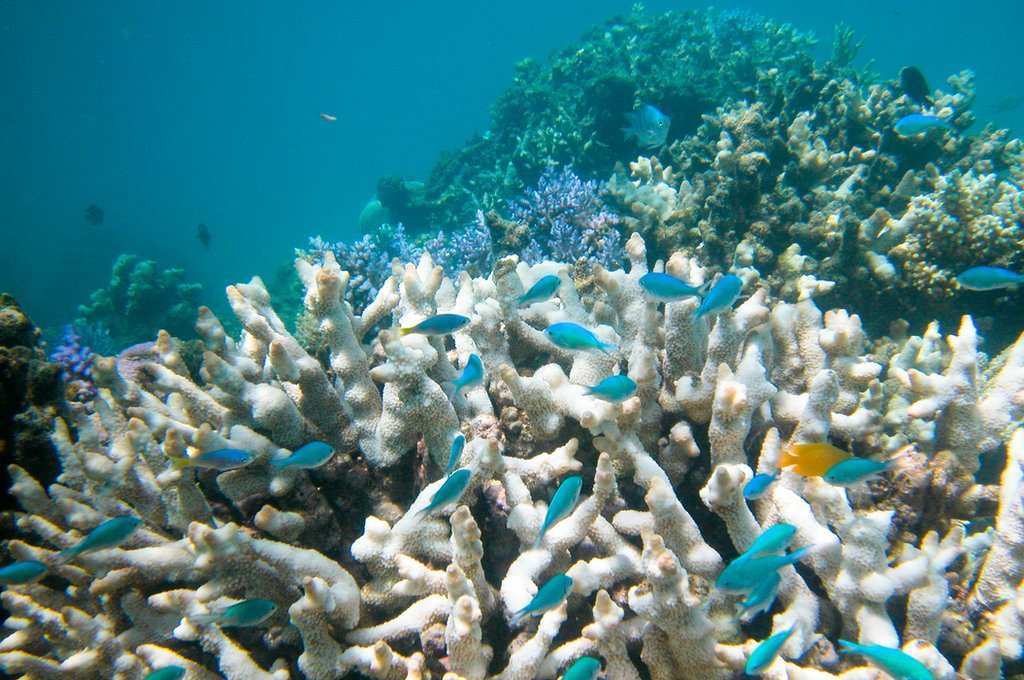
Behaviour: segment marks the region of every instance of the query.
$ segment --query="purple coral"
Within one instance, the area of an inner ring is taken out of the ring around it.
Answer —
[[[482,211],[477,211],[475,224],[462,231],[449,234],[438,232],[437,236],[426,243],[423,250],[430,253],[435,262],[441,266],[449,276],[454,277],[461,271],[467,271],[474,275],[486,276],[490,272],[494,261],[493,242]]]
[[[60,344],[50,358],[61,365],[66,388],[66,395],[69,401],[84,402],[90,401],[97,395],[97,389],[93,379],[93,352],[84,342],[73,326],[69,324],[65,328]]]
[[[591,264],[600,264],[609,268],[619,267],[625,256],[621,235],[616,226],[622,221],[619,216],[607,210],[603,199],[604,189],[597,181],[583,181],[568,167],[557,169],[550,164],[537,182],[537,187],[508,205],[513,219],[529,228],[532,240],[522,253],[522,259],[531,263],[544,259],[574,262],[582,258]]]

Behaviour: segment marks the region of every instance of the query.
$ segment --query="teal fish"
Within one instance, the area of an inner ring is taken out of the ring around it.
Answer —
[[[646,104],[635,111],[622,114],[628,125],[622,128],[624,135],[624,141],[629,141],[630,137],[635,137],[638,145],[644,148],[660,147],[666,142],[671,124],[671,119],[651,104]]]
[[[680,279],[665,273],[654,272],[643,275],[638,281],[641,286],[651,298],[660,302],[671,302],[702,295],[704,290],[703,286],[694,287]]]
[[[572,322],[560,322],[548,326],[543,332],[553,344],[564,349],[576,350],[597,349],[607,354],[609,350],[619,350],[616,346],[601,341],[589,330]]]
[[[587,394],[597,397],[606,401],[618,403],[630,398],[635,394],[637,387],[636,383],[627,376],[622,374],[610,376],[604,379],[594,386],[587,388]]]
[[[291,467],[298,469],[314,469],[324,464],[333,456],[335,449],[327,443],[319,441],[313,441],[302,446],[285,458],[271,461],[269,466],[275,472]]]
[[[827,482],[835,486],[849,487],[875,477],[892,468],[895,463],[896,459],[892,459],[885,461],[879,461],[863,458],[851,458],[834,465],[821,477]]]
[[[743,555],[749,557],[754,557],[766,553],[776,553],[785,550],[792,540],[796,532],[796,527],[788,523],[779,523],[762,532]]]
[[[950,118],[941,118],[935,115],[920,113],[911,113],[900,119],[894,126],[895,132],[901,137],[909,137],[923,134],[933,129],[946,129],[955,133],[957,130],[950,122]]]
[[[745,485],[742,492],[745,499],[750,500],[757,500],[764,496],[770,487],[778,478],[780,470],[776,469],[775,473],[760,473],[756,475]]]
[[[455,394],[464,388],[483,383],[484,369],[482,359],[475,353],[470,355],[462,372],[459,376],[453,383]]]
[[[218,612],[197,615],[190,617],[191,621],[199,625],[214,624],[223,627],[246,627],[259,625],[272,615],[276,611],[277,607],[273,601],[263,598],[242,600]]]
[[[196,467],[221,471],[233,470],[246,466],[255,460],[255,455],[245,450],[226,448],[201,453],[195,456],[189,456],[179,457],[169,456],[173,467],[178,470],[187,467]]]
[[[911,656],[900,650],[879,645],[863,645],[840,639],[840,653],[848,653],[852,652],[861,654],[896,680],[934,680],[934,676],[927,666]]]
[[[695,312],[693,317],[698,318],[708,315],[716,315],[729,310],[739,297],[742,291],[743,285],[742,279],[734,274],[726,274],[716,281],[708,292]]]
[[[97,527],[93,530],[75,546],[58,553],[57,560],[62,563],[66,562],[76,556],[88,553],[117,547],[126,541],[143,522],[134,516],[123,516],[108,520]]]
[[[450,476],[453,470],[457,467],[465,446],[466,440],[464,435],[460,433],[453,440],[451,446],[450,453],[445,475],[446,477]]]
[[[427,506],[418,511],[417,515],[426,515],[438,508],[443,507],[457,500],[465,490],[470,480],[471,472],[469,468],[463,468],[451,473],[444,482],[434,494]]]
[[[538,548],[546,532],[550,527],[569,516],[572,512],[579,498],[582,484],[581,476],[571,476],[562,481],[555,493],[548,508],[538,535],[532,548]]]
[[[812,546],[806,546],[796,551],[783,555],[770,555],[754,557],[743,555],[736,559],[726,566],[715,581],[715,587],[726,592],[744,592],[756,588],[769,574],[782,568],[796,563],[810,552]]]
[[[755,615],[759,613],[770,609],[774,601],[781,578],[780,574],[777,572],[772,572],[756,585],[751,591],[746,600],[741,603],[741,610],[737,617],[742,617],[748,614]]]
[[[588,656],[583,656],[573,663],[562,676],[560,680],[596,680],[601,670],[601,663],[598,659]]]
[[[749,675],[759,675],[769,668],[775,661],[782,647],[795,630],[795,626],[776,634],[765,640],[757,646],[748,658],[744,672]]]
[[[573,584],[572,578],[564,574],[560,574],[553,577],[540,587],[537,593],[525,607],[514,614],[509,625],[515,625],[528,616],[539,616],[559,606],[568,596]]]
[[[558,289],[561,283],[561,279],[556,275],[546,275],[537,280],[518,300],[518,305],[529,304],[546,300],[553,296]]]
[[[449,334],[459,330],[470,323],[470,318],[461,315],[447,313],[449,314],[439,314],[428,318],[413,326],[400,328],[398,332],[399,337],[414,333],[431,336]]]
[[[49,568],[46,565],[37,561],[25,561],[15,562],[0,569],[0,584],[5,586],[30,584],[41,579]]]
[[[166,666],[147,675],[143,680],[180,680],[186,673],[186,669],[178,666]]]
[[[954,278],[960,286],[973,291],[987,291],[1017,286],[1024,282],[1024,274],[1019,274],[1003,268],[981,266],[970,268]]]

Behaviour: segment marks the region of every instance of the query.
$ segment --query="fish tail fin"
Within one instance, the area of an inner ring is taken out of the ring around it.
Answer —
[[[271,460],[268,464],[271,472],[276,474],[282,470],[285,462],[287,458],[283,459]]]
[[[445,381],[441,383],[440,382],[440,386],[446,397],[450,401],[455,397],[458,392],[458,386],[454,382],[450,381]]]
[[[74,548],[70,548],[57,553],[54,559],[54,566],[62,566],[66,564],[77,554],[77,550]]]
[[[527,614],[525,608],[513,614],[509,622],[509,626],[514,626],[521,622],[525,618]]]
[[[414,331],[414,327],[401,327],[396,329],[396,333],[397,337],[404,337]]]
[[[217,621],[220,615],[215,613],[207,613],[203,614],[198,614],[187,617],[193,623],[199,625],[208,625]]]
[[[853,652],[858,652],[862,646],[856,643],[847,640],[839,639],[838,642],[840,646],[840,653]]]
[[[190,462],[188,457],[181,457],[168,455],[167,457],[171,464],[172,469],[176,470],[180,470],[188,467]]]
[[[603,342],[599,342],[598,348],[602,353],[607,354],[612,353],[609,351],[619,351],[619,347],[611,344]]]
[[[795,564],[814,552],[814,545],[809,545],[787,554],[787,557],[790,564]]]

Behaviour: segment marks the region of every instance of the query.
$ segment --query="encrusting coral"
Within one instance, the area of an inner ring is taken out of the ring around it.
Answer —
[[[200,369],[190,371],[173,336],[161,332],[154,361],[134,380],[125,380],[111,358],[96,361],[99,394],[90,407],[53,421],[63,473],[48,489],[17,465],[11,466],[20,537],[8,543],[12,557],[50,566],[43,581],[6,588],[9,634],[0,644],[0,668],[31,678],[143,678],[149,670],[174,663],[198,678],[260,679],[357,677],[460,680],[554,678],[583,654],[601,658],[608,679],[734,678],[760,639],[795,626],[768,678],[875,677],[874,672],[835,656],[836,638],[901,648],[940,678],[992,678],[1021,667],[1022,513],[1024,338],[999,358],[986,362],[969,316],[945,343],[936,331],[869,342],[856,315],[816,307],[829,283],[804,275],[791,282],[798,299],[789,303],[768,297],[753,266],[740,269],[749,298],[717,317],[693,317],[698,300],[654,303],[638,281],[649,270],[644,240],[636,233],[627,241],[628,269],[596,268],[591,299],[581,300],[564,263],[502,259],[490,276],[447,278],[426,253],[417,263],[394,263],[391,276],[359,315],[344,299],[350,277],[327,252],[321,264],[297,261],[308,311],[328,348],[319,358],[310,355],[280,321],[259,278],[227,289],[231,308],[245,330],[236,342],[207,309],[196,324],[207,348]],[[795,528],[793,546],[812,548],[802,565],[781,568],[777,603],[758,620],[737,619],[738,597],[714,586],[724,567],[766,529],[784,522]],[[760,500],[746,501],[742,489],[755,472],[773,472],[789,443],[829,441],[863,456],[901,455],[892,477],[846,489],[787,470]],[[144,524],[121,546],[59,560],[56,555],[106,519],[136,515]],[[220,628],[202,615],[255,596],[273,601],[277,610],[258,628]],[[442,484],[451,442],[459,432],[468,438],[460,465],[469,472],[466,490],[445,507],[422,512]],[[581,501],[532,548],[557,482],[572,473],[584,478]],[[616,351],[566,351],[550,343],[542,329],[560,321],[579,323]],[[255,462],[223,473],[173,465],[170,458],[227,448],[250,452]],[[269,462],[312,440],[328,442],[338,453],[320,469],[272,471]],[[538,617],[510,623],[546,580],[562,573],[572,578],[569,596]],[[470,325],[448,337],[371,330],[384,321],[404,328],[441,312],[464,315]],[[587,387],[618,371],[637,382],[637,394],[617,404],[587,394]],[[484,361],[484,383],[453,394],[445,388],[473,353]],[[708,272],[680,252],[654,267],[698,284]],[[547,273],[562,278],[555,298],[520,307],[522,292]],[[975,474],[1002,463],[1002,486],[979,483]],[[995,517],[992,529],[968,528],[982,516]]]

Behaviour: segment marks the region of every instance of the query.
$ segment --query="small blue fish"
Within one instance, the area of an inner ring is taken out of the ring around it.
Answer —
[[[726,274],[715,282],[695,312],[693,318],[700,318],[706,315],[716,315],[729,310],[739,297],[742,291],[743,285],[742,279],[734,274]]]
[[[671,119],[652,105],[645,104],[634,112],[623,113],[628,126],[621,128],[624,134],[624,141],[629,141],[630,137],[635,137],[638,145],[644,148],[659,147],[665,143],[671,126]]]
[[[298,469],[313,469],[319,467],[325,463],[333,456],[335,449],[327,443],[319,441],[313,441],[304,445],[285,458],[271,461],[269,466],[275,472],[291,467]]]
[[[732,561],[721,573],[715,581],[715,585],[718,589],[729,592],[742,592],[754,589],[772,572],[796,563],[810,552],[812,546],[806,546],[794,552],[783,555],[769,555],[756,557],[742,556]]]
[[[108,520],[94,529],[76,545],[59,553],[56,557],[59,562],[63,563],[76,556],[93,552],[117,547],[126,541],[143,522],[134,516],[123,516]]]
[[[187,467],[196,467],[221,471],[233,470],[246,466],[255,460],[255,455],[244,450],[227,448],[204,452],[194,456],[177,457],[169,456],[174,469],[181,469]]]
[[[30,584],[41,579],[49,568],[46,565],[37,561],[21,561],[6,566],[0,569],[0,584],[5,586]]]
[[[949,118],[941,118],[935,115],[920,113],[911,113],[900,119],[894,126],[895,132],[901,137],[909,137],[923,134],[933,129],[946,129],[955,133],[958,131],[950,122]]]
[[[742,492],[745,499],[750,500],[757,500],[764,496],[770,487],[778,478],[780,470],[776,469],[775,473],[760,473],[754,476],[744,487]]]
[[[848,653],[852,652],[861,654],[896,680],[935,680],[929,668],[916,659],[900,650],[879,645],[862,645],[840,639],[840,653]]]
[[[781,552],[789,546],[796,532],[796,527],[788,523],[779,523],[762,532],[743,555],[749,557],[754,557],[761,554]]]
[[[772,572],[767,576],[752,589],[746,600],[742,602],[738,618],[741,618],[748,614],[754,615],[770,609],[776,596],[778,587],[782,579],[778,572]]]
[[[964,288],[975,291],[986,291],[1013,287],[1024,283],[1024,274],[1019,274],[1002,268],[981,266],[969,269],[954,278]]]
[[[399,329],[398,333],[399,337],[414,333],[431,336],[449,334],[459,330],[470,323],[470,318],[461,315],[447,313],[449,314],[440,314],[430,317],[411,327],[404,327]]]
[[[553,577],[540,587],[537,593],[525,607],[514,614],[509,625],[515,625],[528,616],[538,616],[558,607],[567,597],[573,585],[572,577],[561,574]]]
[[[840,462],[831,467],[822,477],[827,482],[835,486],[849,487],[875,477],[892,468],[895,463],[896,459],[892,459],[885,461],[877,461],[869,459],[855,457]]]
[[[246,627],[258,625],[266,620],[276,611],[277,607],[272,601],[264,598],[256,598],[241,601],[215,613],[202,614],[191,617],[191,621],[199,625],[214,624],[223,627]]]
[[[769,668],[775,661],[782,647],[795,630],[795,626],[776,634],[765,640],[757,646],[748,658],[744,672],[749,675],[759,675]]]
[[[186,673],[186,669],[178,666],[166,666],[147,675],[143,680],[180,680]]]
[[[594,386],[587,388],[587,394],[597,397],[606,401],[618,403],[626,400],[633,396],[637,390],[637,386],[635,382],[627,376],[622,374],[610,376],[604,379]]]
[[[669,302],[681,300],[690,297],[703,295],[704,290],[703,286],[694,287],[678,278],[665,273],[654,272],[643,275],[638,282],[650,297],[660,302]]]
[[[556,275],[546,275],[537,280],[518,300],[519,305],[537,302],[546,300],[553,296],[558,289],[561,283],[560,277]]]
[[[465,446],[466,440],[464,435],[460,433],[452,441],[449,458],[445,474],[446,478],[450,476],[452,472],[457,467]]]
[[[611,350],[619,350],[616,346],[601,341],[589,330],[572,322],[560,322],[548,326],[543,332],[554,345],[565,349],[576,350],[597,349],[606,354]]]
[[[443,507],[457,500],[465,490],[470,480],[471,472],[469,468],[462,468],[450,474],[444,482],[433,495],[428,505],[418,511],[417,515],[425,515],[430,513],[437,508]]]
[[[543,537],[549,528],[571,514],[580,496],[582,481],[581,476],[571,476],[562,481],[555,493],[549,506],[537,537],[533,545],[534,550],[541,545]]]
[[[601,670],[601,663],[598,659],[588,656],[583,656],[573,663],[562,676],[560,680],[596,680]]]
[[[470,355],[462,372],[459,376],[453,383],[455,394],[464,388],[483,383],[484,369],[482,359],[475,353]]]

